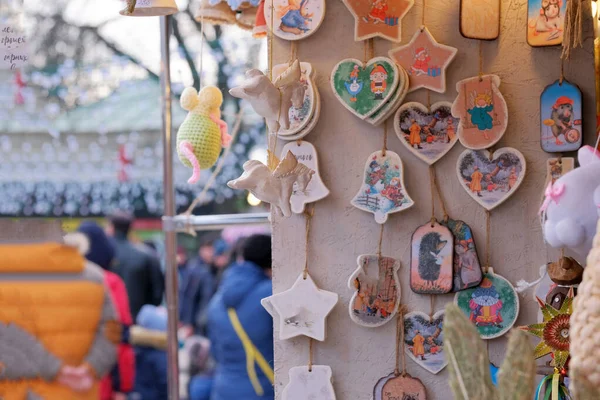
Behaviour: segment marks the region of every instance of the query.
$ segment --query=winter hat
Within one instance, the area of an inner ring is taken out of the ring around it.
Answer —
[[[423,47],[421,47],[417,49],[415,53],[415,56],[418,56],[422,54],[426,53],[426,49]]]
[[[264,269],[270,269],[272,261],[271,248],[271,239],[270,235],[259,234],[253,235],[247,238],[244,242],[242,250],[242,255],[243,259],[253,263]]]
[[[377,64],[370,74],[371,76],[377,73],[382,73],[387,75],[387,72],[383,66],[379,64]]]
[[[104,269],[109,269],[110,266],[115,256],[115,249],[102,228],[96,223],[92,221],[85,221],[79,227],[77,231],[85,235],[86,235],[89,240],[89,249],[85,255],[87,259]]]
[[[141,309],[137,317],[137,325],[147,329],[157,331],[166,332],[167,328],[167,313],[165,308],[146,304]]]
[[[226,241],[222,239],[219,239],[214,242],[213,246],[214,250],[214,254],[215,256],[219,256],[225,254],[229,249],[229,247]]]

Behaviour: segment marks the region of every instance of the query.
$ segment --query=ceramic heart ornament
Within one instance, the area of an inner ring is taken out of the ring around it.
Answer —
[[[526,170],[526,163],[522,154],[517,149],[507,147],[496,150],[493,154],[486,150],[466,150],[458,157],[456,171],[461,184],[471,197],[486,209],[491,210],[501,204],[514,194],[524,179]]]
[[[297,182],[294,186],[291,198],[291,208],[294,213],[299,214],[303,212],[306,204],[318,201],[328,196],[330,192],[323,182],[320,176],[316,148],[310,143],[305,141],[289,142],[283,149],[281,153],[285,154],[289,151],[294,154],[298,161],[302,163],[315,172],[310,181],[304,188],[303,182]]]
[[[404,316],[404,336],[405,344],[404,348],[407,355],[420,366],[432,373],[436,374],[442,370],[447,364],[447,360],[444,353],[443,340],[443,323],[445,314],[444,310],[440,310],[431,317],[423,312],[413,312],[409,313]]]
[[[362,119],[371,116],[384,106],[393,96],[397,88],[399,77],[398,69],[391,59],[384,57],[377,57],[370,60],[365,64],[358,59],[346,59],[339,62],[332,71],[330,81],[334,94],[343,105],[351,112]]]
[[[396,315],[400,300],[400,284],[397,274],[400,267],[400,262],[394,258],[375,255],[360,255],[357,261],[358,267],[350,277],[347,285],[354,293],[349,304],[349,311],[351,319],[359,325],[367,327],[376,327],[384,325]]]
[[[377,223],[382,224],[386,222],[389,214],[402,211],[411,207],[414,203],[406,191],[404,183],[402,162],[398,154],[387,149],[385,156],[382,151],[378,151],[371,154],[366,163],[365,168],[363,182],[358,192],[351,202],[353,206],[365,211],[373,213]]]
[[[283,391],[282,396],[282,400],[335,400],[336,397],[332,383],[332,371],[329,366],[319,365],[312,365],[309,370],[309,366],[304,366],[292,367],[289,372],[290,381]]]
[[[375,126],[379,125],[387,119],[402,103],[408,91],[409,78],[407,72],[402,67],[397,65],[399,73],[399,79],[398,86],[395,93],[386,104],[375,113],[364,120]]]
[[[402,144],[420,159],[431,165],[448,153],[456,143],[458,139],[456,132],[458,124],[458,119],[452,116],[451,111],[452,104],[448,102],[439,102],[432,105],[430,110],[421,103],[410,102],[402,105],[396,112],[394,122],[395,131]]]
[[[476,150],[489,148],[498,142],[504,134],[508,123],[508,111],[506,103],[499,89],[500,79],[497,75],[484,75],[480,77],[474,77],[459,81],[456,85],[458,95],[453,103],[451,111],[453,116],[460,119],[458,127],[458,137],[464,147]]]

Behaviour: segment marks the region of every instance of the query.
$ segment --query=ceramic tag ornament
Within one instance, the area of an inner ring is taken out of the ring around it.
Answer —
[[[582,144],[582,96],[581,92],[577,86],[565,80],[561,84],[558,80],[552,84],[546,87],[542,94],[540,99],[541,137],[541,145],[543,150],[550,153],[558,152],[558,153],[574,151],[578,150]]]
[[[270,152],[269,157],[277,167],[272,171],[265,165],[259,161],[255,160],[250,160],[244,163],[243,168],[244,172],[240,177],[227,183],[227,186],[233,189],[244,189],[249,191],[260,200],[270,204],[275,208],[276,213],[285,217],[290,217],[292,212],[290,201],[294,188],[299,191],[305,191],[315,172],[303,164],[298,162],[292,152],[288,151],[284,159],[280,161]]]
[[[411,262],[410,285],[413,292],[421,294],[441,294],[448,293],[452,290],[453,270],[453,248],[454,244],[452,234],[448,228],[436,222],[429,222],[415,230],[412,236],[411,253]]]
[[[380,37],[395,42],[401,42],[401,23],[402,19],[414,5],[414,0],[369,0],[365,1],[353,0],[342,0],[355,18],[355,41],[360,41],[376,37]]]
[[[326,4],[325,0],[267,0],[264,9],[264,15],[268,28],[271,29],[271,20],[275,27],[273,34],[282,39],[292,41],[304,39],[317,31],[324,19],[325,15]],[[275,15],[271,18],[271,8],[272,4],[275,10]]]
[[[474,240],[471,229],[465,222],[459,220],[447,219],[441,223],[451,230],[454,239],[453,280],[453,292],[456,292],[477,286],[481,281],[483,276]]]
[[[432,317],[422,312],[413,312],[409,313],[404,316],[404,332],[405,344],[404,348],[407,355],[420,366],[432,373],[436,374],[442,370],[447,364],[447,360],[443,350],[443,323],[445,312],[446,311],[442,310],[435,313]]]
[[[346,109],[362,119],[372,115],[385,105],[388,100],[393,97],[398,84],[399,75],[397,67],[391,59],[384,57],[377,57],[368,61],[366,66],[360,61],[356,59],[346,59],[339,62],[331,72],[331,84],[334,94]]]
[[[283,128],[278,131],[278,136],[284,140],[286,137],[296,135],[304,130],[314,117],[316,106],[316,92],[317,88],[314,82],[314,72],[310,63],[300,62],[301,72],[300,82],[305,86],[304,100],[301,107],[298,108],[293,106],[289,108],[289,128]],[[289,67],[289,63],[275,65],[273,68],[273,76],[275,80]]]
[[[374,388],[373,400],[426,400],[426,390],[423,384],[418,378],[414,378],[408,374],[396,376],[395,372],[379,380]]]
[[[410,78],[409,92],[422,88],[429,89],[436,92],[443,93],[446,91],[446,69],[454,58],[458,50],[455,48],[438,43],[433,37],[426,27],[422,26],[415,34],[409,43],[389,51],[389,55],[395,62],[406,70]]]
[[[458,139],[456,132],[459,120],[451,115],[451,103],[447,102],[439,102],[432,105],[430,110],[425,106],[420,103],[414,102],[410,102],[402,105],[396,112],[394,122],[394,127],[397,135],[401,143],[405,145],[415,156],[424,161],[429,165],[433,164],[445,155],[454,146]]]
[[[482,282],[478,287],[465,290],[457,293],[455,297],[454,301],[465,315],[469,316],[470,321],[474,323],[478,330],[482,339],[492,339],[503,335],[509,331],[514,324],[518,316],[519,310],[519,301],[518,296],[514,288],[509,281],[497,274],[496,275],[491,268],[484,275]]]
[[[544,237],[547,243],[556,248],[564,248],[574,253],[575,259],[584,265],[587,256],[591,249],[600,210],[600,154],[589,146],[584,146],[578,152],[579,167],[564,175],[546,188],[546,197],[540,210],[544,221]]]
[[[305,99],[305,87],[301,80],[301,69],[299,60],[295,60],[273,83],[258,69],[252,69],[246,72],[246,80],[239,86],[231,89],[229,93],[234,97],[246,100],[250,103],[255,111],[266,120],[267,126],[270,133],[274,134],[278,133],[281,129],[289,129],[290,124],[289,117],[289,111],[292,106],[299,109],[303,106]]]
[[[460,0],[460,32],[466,38],[484,40],[494,40],[498,38],[500,30],[500,0]]]
[[[485,150],[474,151],[466,150],[460,155],[457,161],[457,175],[461,184],[471,197],[487,210],[492,210],[512,196],[521,184],[526,173],[526,164],[523,155],[516,149],[506,147],[496,150],[491,156],[489,151]]]
[[[481,79],[477,77],[469,78],[458,82],[456,88],[458,95],[452,106],[452,115],[460,120],[458,128],[458,135],[462,145],[467,148],[476,150],[489,148],[498,142],[505,132],[508,122],[508,112],[506,103],[499,90],[500,78],[496,75],[483,75]]]
[[[291,198],[291,208],[294,213],[299,214],[303,212],[306,204],[318,201],[328,196],[330,192],[324,184],[320,176],[319,171],[317,153],[315,147],[310,143],[303,140],[298,142],[291,142],[285,145],[281,153],[286,155],[288,151],[295,155],[297,160],[315,172],[305,189],[301,190],[304,185],[299,179],[295,184]]]
[[[558,45],[562,44],[564,28],[564,19],[566,12],[567,2],[572,0],[528,0],[528,17],[527,40],[528,44],[533,47],[537,47]]]
[[[373,213],[377,223],[382,224],[386,222],[389,214],[402,211],[411,207],[414,203],[406,191],[404,183],[402,162],[399,155],[387,149],[384,157],[382,150],[372,153],[366,163],[363,181],[362,185],[358,192],[351,202],[353,206],[362,210]]]
[[[376,255],[360,255],[357,261],[358,267],[351,276],[348,282],[348,286],[354,293],[349,304],[349,311],[351,319],[359,325],[367,327],[379,327],[390,321],[396,315],[400,301],[400,284],[397,274],[400,267],[400,262],[390,257],[384,257]]]
[[[567,173],[574,169],[575,163],[575,159],[571,157],[563,157],[559,158],[551,158],[547,160],[547,172],[546,179],[544,187],[548,187],[550,183],[554,184],[556,181],[558,179]]]
[[[292,367],[289,372],[289,383],[282,392],[282,400],[335,400],[336,398],[332,382],[332,371],[329,366],[317,365],[312,365],[311,369],[307,366]]]
[[[302,272],[292,287],[286,291],[272,295],[261,300],[261,304],[275,318],[279,318],[279,340],[285,340],[302,335],[307,336],[319,341],[324,341],[326,332],[326,319],[338,301],[338,297],[336,293],[319,289],[308,273],[305,278]]]

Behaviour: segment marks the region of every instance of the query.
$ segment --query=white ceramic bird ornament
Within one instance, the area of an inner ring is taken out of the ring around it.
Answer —
[[[301,70],[299,61],[295,60],[273,83],[259,69],[252,69],[246,72],[246,80],[239,86],[231,89],[229,93],[234,97],[249,101],[255,111],[261,116],[266,119],[268,129],[271,134],[277,134],[281,128],[285,129],[289,129],[290,124],[289,117],[289,111],[291,107],[300,108],[303,106],[306,87],[301,81]]]
[[[269,151],[269,165],[277,166],[272,170],[261,162],[256,160],[250,160],[243,164],[244,172],[239,178],[228,182],[227,185],[233,189],[246,189],[259,199],[274,206],[277,212],[287,218],[292,215],[291,204],[290,202],[295,182],[299,191],[305,191],[311,179],[315,172],[303,164],[298,162],[292,152],[288,151],[284,159],[279,161],[276,156]]]
[[[573,252],[578,262],[584,263],[591,249],[598,219],[600,214],[600,152],[589,146],[584,146],[578,152],[579,167],[565,174],[554,182],[549,183],[545,193],[545,199],[540,210],[543,217],[545,239],[552,247],[569,249]]]

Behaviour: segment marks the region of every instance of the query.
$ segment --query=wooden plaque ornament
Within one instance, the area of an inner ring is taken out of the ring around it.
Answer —
[[[540,99],[540,110],[541,146],[544,151],[551,153],[558,153],[574,151],[578,150],[582,145],[583,140],[582,127],[582,95],[580,90],[576,85],[572,84],[565,80],[561,82],[558,80],[546,87],[542,93]]]
[[[422,312],[413,312],[409,313],[404,316],[404,332],[405,344],[404,348],[407,355],[420,366],[435,375],[447,366],[447,359],[444,353],[443,340],[443,323],[445,314],[445,310],[440,310],[431,317],[427,314]]]
[[[365,121],[370,123],[375,126],[377,126],[386,121],[390,116],[402,103],[408,91],[409,78],[407,73],[401,66],[397,66],[399,73],[399,79],[398,86],[394,95],[386,103],[383,107],[373,114],[365,119]]]
[[[458,128],[458,137],[464,147],[476,150],[489,148],[498,142],[504,134],[508,123],[508,112],[506,103],[499,89],[500,79],[497,75],[484,75],[480,77],[474,77],[459,81],[456,85],[458,95],[452,106],[452,115],[460,120]]]
[[[498,38],[500,31],[500,24],[501,0],[460,0],[460,32],[466,38],[484,40],[494,40]]]
[[[360,255],[357,260],[358,267],[349,279],[348,286],[354,293],[349,304],[349,311],[351,319],[359,325],[367,327],[379,327],[393,319],[397,312],[400,301],[400,282],[397,275],[401,263],[394,258],[375,255]]]
[[[396,112],[394,122],[394,127],[400,142],[416,156],[428,164],[432,165],[450,151],[458,139],[456,132],[459,120],[451,115],[451,102],[439,102],[432,105],[430,110],[421,103],[410,102],[402,105]]]
[[[442,93],[446,92],[446,69],[454,58],[458,50],[455,48],[438,43],[425,26],[422,26],[414,35],[409,43],[389,51],[389,55],[395,62],[406,70],[410,78],[409,92],[424,88],[437,92]]]
[[[456,293],[454,301],[463,312],[477,328],[482,339],[492,339],[503,335],[509,331],[516,321],[519,311],[519,299],[517,293],[511,283],[500,275],[494,273],[493,269],[489,268],[479,286]]]
[[[285,145],[281,153],[286,155],[289,150],[296,158],[306,166],[315,172],[303,191],[304,183],[297,181],[294,186],[291,198],[291,208],[294,213],[299,214],[303,212],[306,204],[318,201],[328,196],[330,192],[323,182],[320,176],[319,171],[317,152],[315,148],[311,143],[304,141],[292,142]]]
[[[319,365],[314,365],[310,366],[304,366],[292,367],[289,372],[289,382],[283,391],[282,396],[282,400],[335,400],[336,398],[332,382],[332,371],[329,366]]]
[[[564,26],[567,2],[572,0],[528,0],[528,16],[527,41],[530,46],[535,47],[553,46],[562,44],[563,38]]]
[[[463,290],[473,287],[478,286],[482,279],[483,275],[471,228],[464,222],[459,220],[447,219],[441,223],[448,228],[452,233],[454,239],[453,278],[453,292],[457,292]]]
[[[373,213],[377,223],[382,224],[386,222],[389,214],[399,212],[410,208],[414,203],[406,191],[404,183],[402,162],[398,154],[387,149],[384,156],[382,151],[378,151],[371,154],[365,165],[364,176],[361,187],[351,202],[353,206],[362,210]]]
[[[366,65],[356,59],[346,59],[339,62],[332,71],[330,80],[332,89],[337,99],[352,113],[362,119],[369,117],[385,106],[386,102],[392,98],[398,86],[399,76],[398,68],[391,59],[384,57],[377,57],[368,61]]]
[[[452,288],[453,274],[453,252],[454,240],[452,234],[448,228],[440,224],[436,221],[430,221],[416,229],[412,236],[411,251],[411,262],[410,285],[413,292],[421,294],[442,294],[451,292]]]
[[[373,400],[426,400],[426,389],[420,380],[411,376],[408,374],[399,374],[391,373],[391,374],[380,379],[374,388]]]
[[[315,33],[322,23],[325,16],[326,4],[325,0],[265,0],[264,15],[268,30],[272,29],[272,21],[274,26],[273,34],[282,39],[290,41],[294,41],[303,39]],[[272,6],[276,12],[273,17],[271,16]]]
[[[512,196],[521,184],[526,173],[526,164],[523,156],[517,149],[506,147],[497,150],[492,154],[486,150],[465,150],[459,157],[457,161],[457,175],[461,185],[473,199],[487,210],[492,210]]]
[[[326,318],[338,301],[338,297],[336,293],[319,289],[308,273],[301,273],[292,287],[286,291],[268,297],[261,300],[261,304],[273,317],[279,321],[279,340],[285,340],[302,335],[307,336],[319,341],[324,341],[326,333]]]
[[[414,5],[414,0],[369,0],[365,1],[355,0],[342,0],[354,17],[355,21],[355,41],[360,41],[376,37],[380,37],[395,42],[401,42],[401,23],[403,18]]]

